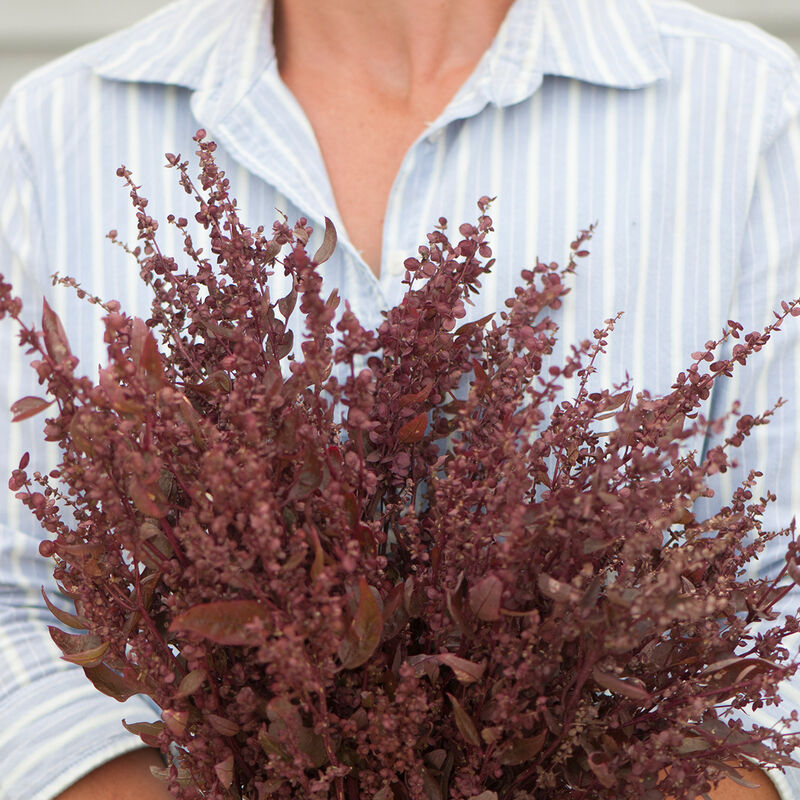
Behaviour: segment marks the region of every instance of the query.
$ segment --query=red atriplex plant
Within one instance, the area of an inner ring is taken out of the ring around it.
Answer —
[[[51,399],[23,398],[13,408],[18,420],[55,405],[45,436],[60,445],[64,460],[51,479],[28,471],[25,457],[9,483],[52,536],[40,546],[76,613],[48,604],[60,622],[85,634],[50,629],[66,660],[80,664],[98,689],[120,699],[141,691],[163,710],[160,721],[125,725],[169,756],[168,783],[176,798],[423,800],[694,797],[747,761],[786,766],[797,738],[729,719],[730,709],[777,702],[776,685],[796,669],[781,640],[799,627],[795,616],[779,620],[772,608],[789,589],[779,581],[800,576],[792,541],[783,572],[772,581],[744,579],[744,568],[775,534],[761,531],[765,500],[752,497],[753,475],[713,517],[697,518],[693,502],[710,492],[707,478],[730,465],[730,451],[771,415],[737,417],[737,433],[699,459],[688,448],[690,437],[711,430],[697,411],[715,383],[761,348],[798,303],[790,303],[765,331],[742,337],[737,323],[699,352],[665,397],[589,389],[588,379],[615,323],[611,319],[560,366],[546,366],[557,326],[542,312],[558,308],[590,230],[577,238],[567,268],[536,263],[498,316],[457,325],[490,266],[488,198],[481,198],[478,225],[462,224],[457,244],[447,238],[444,219],[406,266],[407,293],[376,331],[365,330],[348,307],[337,316],[337,292],[324,297],[318,267],[335,249],[335,232],[329,224],[320,250],[309,256],[307,223],[274,222],[271,236],[245,228],[202,131],[198,135],[202,189],[196,189],[181,158],[167,155],[186,191],[196,197],[216,265],[195,249],[184,219],[169,218],[183,233],[193,269],[185,272],[155,244],[156,224],[126,169],[121,169],[136,207],[143,248],[133,251],[154,294],[151,320],[131,319],[116,302],[103,302],[108,361],[95,383],[78,375],[61,322],[45,304],[41,332],[25,326],[11,287],[2,283],[0,312],[15,319]],[[268,278],[281,267],[292,291],[273,299]],[[575,376],[578,394],[544,413],[559,397],[559,381]],[[306,329],[296,349],[289,321],[296,304]],[[739,340],[728,360],[714,355],[729,336]],[[748,633],[758,620],[775,620],[768,633]]]

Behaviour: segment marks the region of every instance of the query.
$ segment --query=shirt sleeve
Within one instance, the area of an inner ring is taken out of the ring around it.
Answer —
[[[753,165],[753,189],[729,317],[744,324],[745,332],[760,330],[775,319],[772,312],[781,310],[781,302],[800,298],[800,71],[798,62],[784,72],[765,127],[764,145],[758,163]],[[777,530],[789,527],[800,508],[800,318],[789,317],[762,350],[752,356],[746,367],[736,370],[734,378],[716,384],[710,416],[718,418],[730,410],[735,399],[741,402],[740,413],[756,415],[769,409],[781,398],[784,402],[767,425],[759,426],[735,454],[739,466],[723,476],[720,487],[722,499],[727,498],[752,468],[764,472],[753,492],[754,500],[772,491],[778,499],[766,507],[763,530]],[[742,719],[772,728],[794,711],[800,713],[800,672],[781,686],[782,704],[743,712]],[[772,539],[751,570],[753,576],[776,576],[784,565],[789,536]],[[783,800],[800,800],[800,769],[788,768],[784,773],[773,771],[769,775]],[[795,585],[782,603],[782,613],[798,614],[800,587]],[[800,659],[800,633],[785,641],[793,659]],[[785,730],[800,731],[800,720]]]
[[[18,398],[43,392],[16,341],[15,325],[8,319],[0,320],[0,351],[3,355],[0,371],[0,474],[0,677],[0,796],[6,800],[48,800],[106,761],[142,746],[141,741],[123,728],[120,721],[153,720],[155,711],[149,700],[136,696],[123,705],[95,690],[80,668],[63,661],[48,634],[47,625],[58,624],[43,604],[40,588],[45,587],[51,599],[67,608],[52,579],[50,563],[38,554],[38,545],[45,532],[6,487],[7,479],[25,449],[31,451],[32,465],[54,465],[57,454],[42,443],[42,417],[11,425],[9,407]],[[18,132],[21,115],[18,102],[10,98],[0,109],[0,272],[25,302],[24,315],[29,324],[37,319],[48,271],[46,250],[48,214],[58,211],[41,205],[29,158]]]

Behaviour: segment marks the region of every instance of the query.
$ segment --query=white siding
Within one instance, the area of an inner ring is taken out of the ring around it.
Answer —
[[[0,100],[13,82],[30,70],[82,44],[123,27],[167,4],[167,0],[139,0],[135,3],[101,0],[0,0]],[[712,12],[751,21],[787,41],[800,53],[800,0],[694,0],[697,5]],[[597,3],[605,0],[590,0]]]

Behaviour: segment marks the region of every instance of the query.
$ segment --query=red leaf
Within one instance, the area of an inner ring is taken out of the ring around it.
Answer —
[[[13,415],[12,422],[22,421],[38,414],[43,411],[55,402],[54,400],[48,401],[42,398],[31,396],[26,396],[15,402],[10,409]]]
[[[325,216],[325,232],[322,244],[313,256],[312,260],[316,265],[320,265],[329,259],[335,250],[337,243],[337,234],[334,226],[331,220]]]
[[[93,634],[71,634],[53,626],[48,626],[48,630],[53,641],[62,652],[62,654],[67,655],[75,654],[96,648],[101,644],[101,639],[97,636]]]
[[[290,330],[280,335],[276,343],[274,352],[277,359],[282,359],[291,353],[294,345],[294,333]]]
[[[374,652],[380,642],[383,629],[383,613],[377,598],[362,575],[359,585],[359,604],[350,627],[339,648],[339,656],[343,669],[353,669],[365,663]]]
[[[254,600],[222,600],[196,605],[176,617],[170,625],[170,630],[193,633],[218,644],[237,646],[258,646],[263,643],[264,634],[246,630],[245,626],[259,620],[263,623],[267,631],[272,631],[272,625],[266,609]]]
[[[162,359],[154,335],[148,330],[143,343],[139,364],[147,376],[149,388],[155,391],[167,384]]]
[[[232,785],[234,773],[234,758],[232,754],[223,760],[214,765],[214,769],[221,786],[226,789]]]
[[[484,578],[469,590],[468,599],[470,607],[475,615],[480,619],[486,621],[493,621],[500,618],[501,597],[503,590],[503,583],[495,576],[491,575]]]
[[[97,690],[119,701],[123,702],[133,695],[145,692],[145,688],[141,685],[127,679],[104,664],[93,667],[84,668],[84,672]]]
[[[559,581],[543,573],[538,576],[537,584],[540,591],[546,596],[553,600],[575,604],[581,599],[581,593],[569,584]]]
[[[446,601],[449,614],[463,634],[470,635],[472,632],[471,626],[467,618],[464,607],[464,601],[461,593],[458,589],[454,591],[447,591],[446,596]]]
[[[426,412],[422,412],[406,423],[400,428],[397,434],[398,441],[402,444],[413,444],[417,443],[423,439],[427,426],[428,418]]]
[[[124,718],[122,722],[123,727],[135,735],[139,736],[143,743],[152,747],[159,747],[159,734],[164,730],[164,723],[160,721],[153,723],[141,722],[128,724]]]
[[[401,396],[398,401],[399,408],[403,408],[425,400],[429,395],[434,384],[433,380],[429,380],[424,388],[418,392]]]
[[[787,560],[787,571],[789,575],[796,584],[800,586],[800,566],[795,559],[791,558]]]
[[[160,518],[166,516],[166,510],[159,501],[163,501],[163,497],[160,496],[161,492],[149,487],[145,486],[136,475],[132,475],[128,484],[128,492],[137,509],[146,516]]]
[[[63,655],[62,659],[69,662],[84,667],[95,667],[101,664],[107,655],[110,646],[110,642],[103,642],[96,647],[82,651]]]
[[[207,675],[206,671],[202,669],[195,669],[188,673],[180,682],[176,696],[180,698],[184,698],[190,696],[200,688],[205,682]]]
[[[49,305],[46,300],[43,300],[42,326],[43,330],[45,347],[47,353],[56,363],[60,363],[70,356],[71,353],[65,331],[61,322],[58,316]]]
[[[524,738],[513,742],[504,749],[500,757],[501,763],[505,765],[517,765],[531,760],[541,751],[547,736],[547,729],[545,728],[540,733],[533,737]]]
[[[493,313],[471,322],[465,323],[455,330],[454,335],[457,336],[461,335],[470,336],[479,328],[483,328],[496,315]]]
[[[588,763],[590,768],[602,785],[606,788],[610,788],[615,785],[616,781],[608,769],[607,758],[606,754],[596,750],[588,755]]]
[[[52,603],[47,596],[42,586],[41,593],[44,599],[46,605],[53,615],[63,624],[74,629],[85,630],[88,628],[88,622],[83,618],[64,611],[59,608]]]
[[[468,743],[476,747],[481,747],[481,740],[479,736],[475,725],[468,713],[463,708],[455,697],[451,694],[447,693],[453,707],[456,724],[461,734]]]
[[[297,298],[297,292],[293,285],[289,294],[279,300],[277,304],[279,311],[286,321],[288,320],[295,307]]]
[[[204,715],[204,719],[209,722],[214,729],[223,736],[230,737],[236,735],[240,729],[239,725],[232,721],[224,717],[212,713],[206,712]]]
[[[324,555],[318,535],[316,530],[312,528],[310,532],[314,549],[314,560],[310,569],[310,575],[312,580],[316,580],[319,576],[324,568]]]
[[[290,757],[278,739],[270,735],[267,731],[262,728],[258,735],[258,741],[263,751],[268,755],[274,755],[289,761]]]
[[[303,499],[307,497],[319,488],[322,482],[323,475],[322,464],[318,456],[310,447],[305,453],[302,467],[287,497],[288,501]]]
[[[614,693],[619,694],[634,700],[645,701],[650,700],[650,694],[641,686],[632,682],[632,679],[623,679],[607,673],[595,668],[592,673],[594,680],[602,687]]]
[[[482,678],[485,671],[486,665],[485,661],[479,664],[459,657],[450,653],[439,654],[435,657],[438,662],[451,668],[455,674],[456,679],[460,682],[466,684],[477,682]]]

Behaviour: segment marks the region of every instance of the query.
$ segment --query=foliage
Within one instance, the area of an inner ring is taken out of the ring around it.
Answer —
[[[335,291],[325,298],[318,266],[332,254],[337,236],[329,223],[321,249],[309,256],[307,221],[274,223],[271,235],[244,227],[204,132],[199,131],[200,190],[188,176],[188,162],[168,154],[185,190],[196,198],[215,262],[194,248],[186,219],[167,218],[183,232],[192,269],[185,271],[157,248],[155,222],[127,169],[120,169],[134,200],[142,245],[133,251],[154,297],[150,320],[131,318],[113,301],[103,303],[108,361],[95,382],[79,375],[62,323],[45,303],[41,331],[26,327],[11,286],[0,281],[0,313],[14,318],[50,398],[22,398],[13,409],[18,420],[53,406],[44,433],[61,447],[62,463],[50,477],[28,472],[27,455],[9,483],[50,534],[39,549],[55,561],[55,576],[76,610],[68,614],[45,598],[59,622],[79,633],[51,630],[66,659],[82,666],[97,689],[120,699],[144,692],[163,710],[160,721],[125,725],[170,756],[169,785],[176,797],[383,800],[626,798],[694,797],[748,759],[785,766],[796,738],[730,719],[729,710],[776,702],[778,681],[796,670],[781,640],[799,626],[794,616],[779,620],[772,607],[789,589],[780,581],[800,574],[792,541],[783,572],[772,581],[747,579],[743,569],[775,534],[761,531],[765,499],[752,497],[755,472],[711,518],[696,518],[695,499],[710,494],[708,479],[731,464],[731,452],[772,413],[737,417],[737,432],[699,458],[688,445],[716,425],[698,414],[713,385],[761,348],[798,303],[787,304],[765,332],[745,335],[734,321],[718,341],[708,342],[664,397],[635,396],[625,386],[593,393],[588,382],[615,322],[610,319],[559,366],[549,363],[557,326],[545,312],[558,308],[591,229],[578,236],[567,268],[539,263],[521,273],[521,285],[498,316],[461,324],[471,295],[491,266],[489,198],[481,198],[477,225],[463,224],[453,244],[443,221],[406,265],[407,293],[376,331],[365,330]],[[292,280],[287,296],[272,298],[269,277],[278,268]],[[574,377],[579,388],[572,399],[561,399],[561,382]],[[714,356],[730,336],[738,340],[730,360]],[[775,619],[770,631],[752,637],[749,625]],[[293,337],[297,311],[306,329],[298,348]]]

